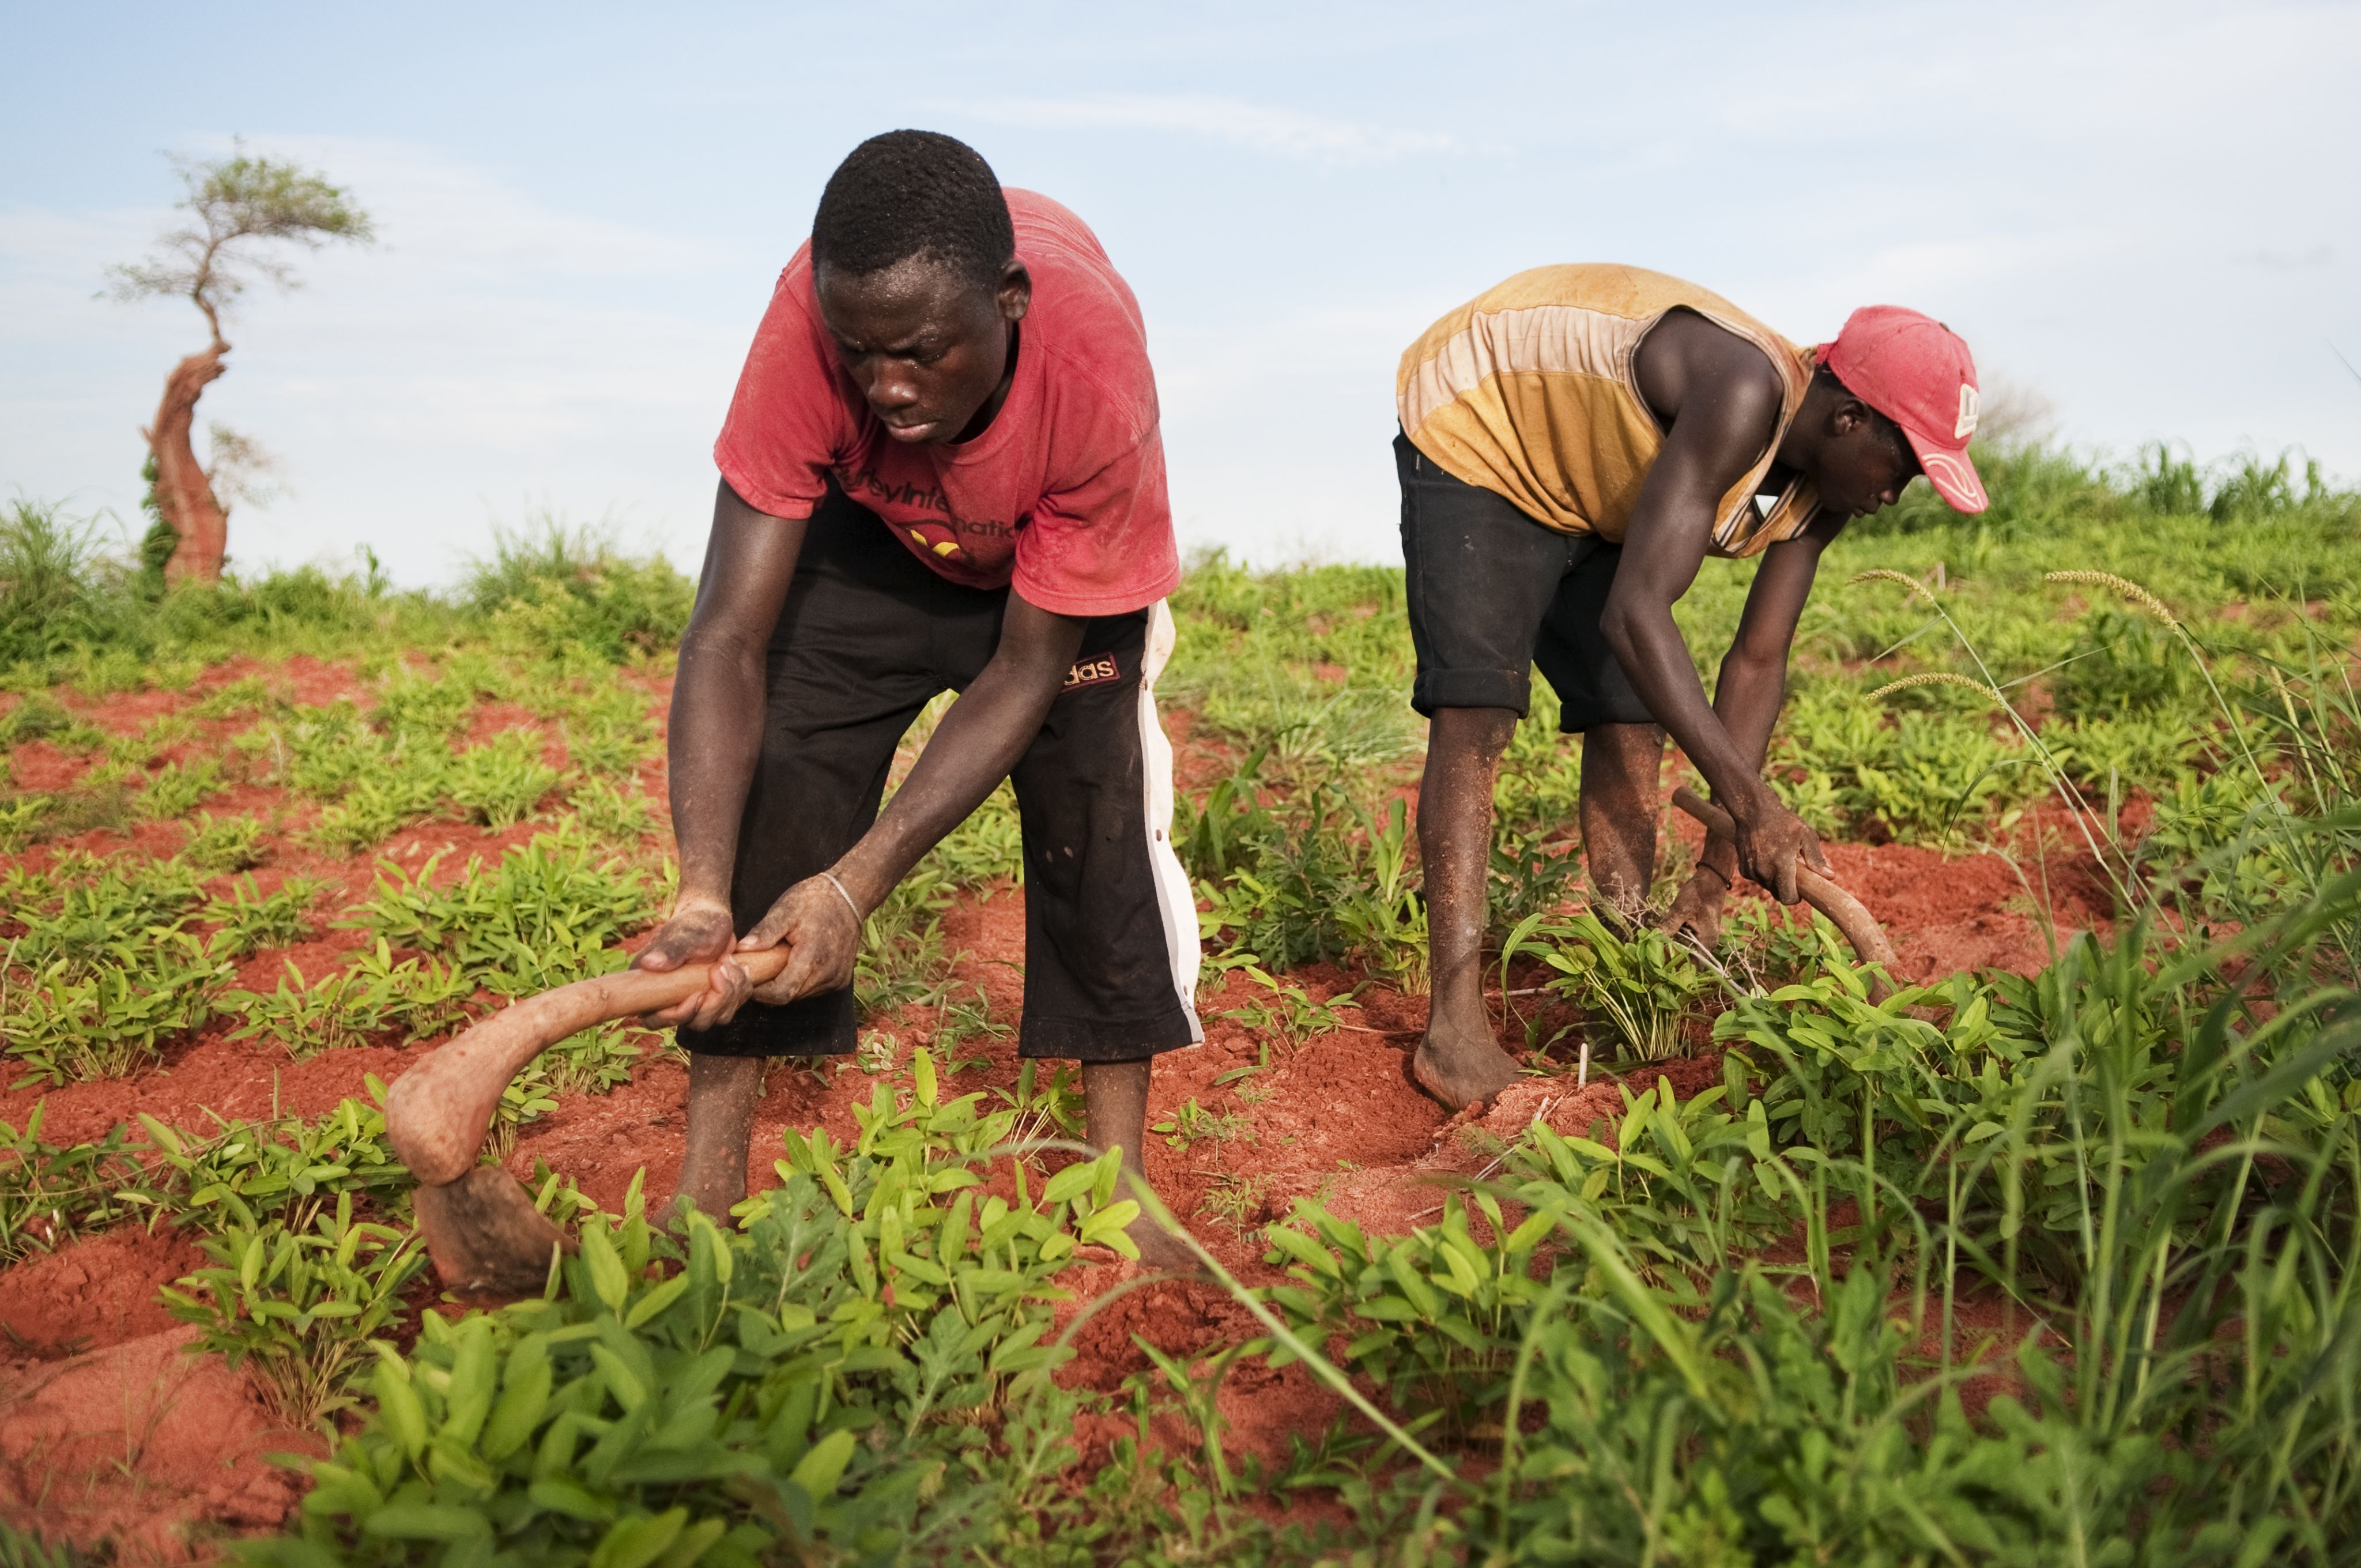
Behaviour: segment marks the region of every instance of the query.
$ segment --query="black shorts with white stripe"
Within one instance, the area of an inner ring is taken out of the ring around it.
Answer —
[[[1021,1054],[1095,1062],[1132,1061],[1202,1040],[1193,1000],[1199,957],[1194,898],[1170,842],[1171,752],[1153,707],[1153,683],[1172,646],[1171,619],[1161,602],[1140,612],[1091,620],[1069,682],[1012,775],[1022,824],[1027,934]],[[964,689],[995,652],[1007,590],[976,590],[940,579],[894,540],[877,516],[832,488],[811,519],[789,596],[769,646],[762,748],[740,830],[731,900],[738,930],[751,929],[786,888],[836,862],[874,822],[898,741],[928,701],[945,689]],[[844,1053],[856,1046],[854,998],[850,988],[779,1006],[751,1003],[718,1029],[677,1033],[690,1052],[741,1057]]]

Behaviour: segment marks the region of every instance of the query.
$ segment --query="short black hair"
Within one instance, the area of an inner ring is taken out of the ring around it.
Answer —
[[[968,145],[940,133],[902,128],[877,136],[860,144],[837,168],[823,191],[810,236],[813,261],[859,276],[882,271],[915,256],[952,267],[967,280],[988,289],[996,287],[1016,249],[1013,224],[1001,185],[985,159]]]

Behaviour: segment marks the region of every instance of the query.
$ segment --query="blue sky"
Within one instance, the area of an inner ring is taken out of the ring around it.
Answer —
[[[2346,477],[2361,472],[2361,219],[2352,148],[2361,145],[2361,9],[2352,5],[927,5],[38,6],[8,0],[0,38],[14,68],[0,104],[0,489],[132,516],[144,423],[171,361],[203,340],[189,307],[94,300],[108,262],[137,257],[170,216],[167,150],[211,155],[231,140],[324,169],[377,215],[380,246],[300,258],[301,291],[250,294],[231,327],[231,368],[201,410],[277,454],[286,495],[232,516],[235,559],[346,562],[367,542],[404,582],[443,579],[500,524],[550,510],[696,562],[711,501],[709,446],[754,323],[833,163],[866,134],[917,124],[970,139],[1008,182],[1046,190],[1090,220],[1143,300],[1160,380],[1177,517],[1185,543],[1224,543],[1255,560],[1392,557],[1391,373],[1400,348],[1436,314],[1515,269],[1552,260],[1623,260],[1691,276],[1805,342],[1829,335],[1854,304],[1895,302],[1935,313],[1969,337],[1986,379],[2046,399],[2061,438],[2119,456],[2164,437],[2207,455],[2299,445]]]

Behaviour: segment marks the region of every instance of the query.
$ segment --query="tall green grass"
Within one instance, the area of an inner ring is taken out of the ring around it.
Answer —
[[[112,599],[120,597],[120,587],[110,578],[104,540],[95,521],[62,516],[57,510],[19,498],[0,510],[0,664],[43,657],[105,635],[114,617]]]
[[[298,652],[345,658],[399,650],[487,643],[525,654],[554,654],[571,647],[613,663],[662,652],[676,641],[693,599],[693,586],[659,556],[628,555],[607,532],[544,518],[530,529],[497,532],[492,554],[473,564],[454,594],[393,588],[371,555],[343,575],[315,565],[226,576],[221,585],[164,588],[100,519],[73,516],[56,505],[20,499],[0,510],[0,668],[7,685],[29,689],[68,679],[104,687],[139,685],[237,653],[269,656]]]
[[[456,599],[465,612],[492,619],[495,639],[523,651],[572,644],[618,663],[669,651],[676,642],[693,605],[694,587],[658,555],[637,559],[621,552],[610,524],[572,525],[547,512],[522,528],[495,527],[491,554],[470,560]]]

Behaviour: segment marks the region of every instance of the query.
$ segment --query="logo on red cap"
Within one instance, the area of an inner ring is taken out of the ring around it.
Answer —
[[[1902,427],[1931,483],[1950,507],[1969,514],[1983,511],[1989,499],[1966,450],[1979,421],[1980,395],[1972,358],[1963,340],[1929,316],[1899,306],[1867,306],[1852,313],[1835,340],[1819,347],[1816,356],[1854,395]]]

